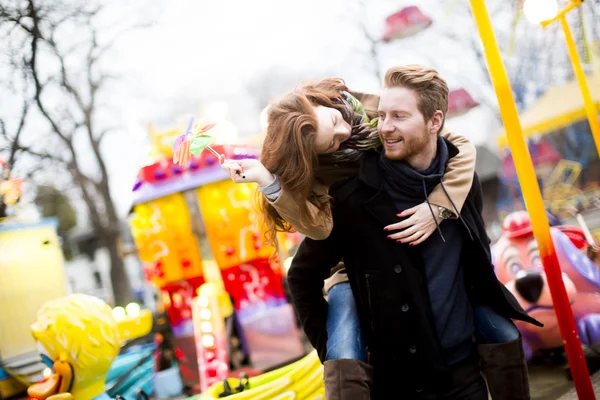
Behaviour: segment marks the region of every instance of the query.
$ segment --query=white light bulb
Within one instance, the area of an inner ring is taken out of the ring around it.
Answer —
[[[123,321],[125,319],[126,313],[124,308],[119,306],[120,307],[115,307],[113,310],[113,315],[117,322]]]
[[[523,11],[527,19],[534,24],[538,24],[544,21],[552,19],[558,14],[558,2],[555,0],[525,0],[523,7]]]
[[[125,307],[128,316],[132,318],[134,318],[138,316],[140,312],[140,305],[136,303],[130,303]]]

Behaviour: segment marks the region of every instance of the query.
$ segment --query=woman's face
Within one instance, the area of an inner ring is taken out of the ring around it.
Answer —
[[[339,148],[340,144],[349,139],[351,134],[351,126],[343,118],[341,113],[337,109],[321,106],[314,106],[313,108],[317,118],[318,124],[318,128],[316,134],[316,150],[318,154],[328,154],[337,151]]]

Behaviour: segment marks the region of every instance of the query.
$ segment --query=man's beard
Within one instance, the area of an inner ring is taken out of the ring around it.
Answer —
[[[397,161],[406,160],[411,158],[421,153],[430,143],[432,139],[430,134],[428,133],[426,129],[423,129],[421,135],[413,136],[409,139],[404,136],[399,137],[402,139],[402,145],[401,149],[397,150],[388,151],[384,145],[384,150],[386,158]]]

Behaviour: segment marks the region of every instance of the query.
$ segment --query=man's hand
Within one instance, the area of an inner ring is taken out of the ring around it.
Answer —
[[[435,213],[435,208],[433,205],[434,212],[433,216],[428,204],[425,202],[404,211],[397,216],[402,217],[410,217],[400,222],[386,226],[384,229],[387,231],[402,230],[401,232],[395,233],[388,236],[388,239],[395,240],[399,243],[408,243],[412,246],[420,244],[430,237],[437,227],[435,222],[437,219],[438,225],[442,221],[438,214]]]
[[[269,185],[274,180],[274,176],[265,168],[261,162],[255,159],[227,160],[222,156],[221,159],[221,166],[230,176],[233,181],[237,183],[243,183],[254,182],[263,187]]]

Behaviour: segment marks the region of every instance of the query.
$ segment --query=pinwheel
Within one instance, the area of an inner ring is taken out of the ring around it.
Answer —
[[[217,124],[213,123],[204,124],[200,123],[194,124],[194,118],[191,118],[186,129],[183,134],[176,139],[173,146],[173,162],[181,166],[185,166],[189,163],[192,154],[198,155],[205,149],[209,150],[214,155],[218,158],[220,158],[220,156],[210,145],[212,138],[211,136],[204,134]]]

